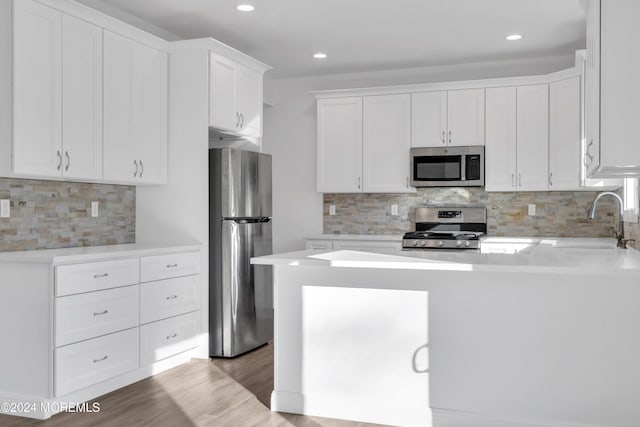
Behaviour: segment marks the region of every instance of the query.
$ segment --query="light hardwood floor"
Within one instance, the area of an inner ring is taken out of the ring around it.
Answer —
[[[222,427],[266,426],[327,427],[356,427],[373,426],[368,424],[289,414],[273,413],[268,409],[271,391],[273,387],[273,345],[269,344],[235,359],[217,359],[207,360],[195,359],[188,363],[95,399],[100,405],[100,413],[61,413],[44,422],[0,414],[0,427],[94,427],[136,427],[140,426],[169,427],[209,426]]]

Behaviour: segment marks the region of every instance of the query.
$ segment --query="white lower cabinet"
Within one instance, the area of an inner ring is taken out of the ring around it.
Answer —
[[[194,348],[198,346],[197,336],[199,329],[200,318],[198,312],[193,312],[187,314],[162,320],[141,326],[140,331],[140,349],[141,353],[140,358],[142,364],[150,364]]]
[[[135,369],[139,367],[139,329],[137,327],[131,329],[55,349],[54,361],[55,379],[55,396],[63,396],[69,393],[100,382]]]
[[[200,302],[200,276],[197,275],[183,277],[142,284],[140,290],[140,323],[144,324],[162,319],[164,318],[198,310]]]
[[[305,248],[308,250],[332,250],[333,248],[333,241],[331,240],[311,239],[307,239],[306,241]]]
[[[333,239],[329,238],[325,239],[306,239],[306,249],[311,250],[347,250],[368,252],[367,251],[382,253],[396,253],[402,250],[402,238],[400,237],[396,240],[386,240],[364,239]]]

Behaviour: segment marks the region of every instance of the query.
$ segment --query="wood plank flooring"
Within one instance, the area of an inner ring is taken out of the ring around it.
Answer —
[[[273,345],[269,344],[235,359],[215,359],[209,360],[195,359],[188,363],[95,399],[100,405],[100,413],[62,413],[44,421],[0,415],[0,426],[5,427],[142,427],[146,426],[167,427],[213,426],[218,427],[270,426],[323,427],[357,427],[374,426],[370,424],[271,412],[269,408],[270,394],[273,387]]]

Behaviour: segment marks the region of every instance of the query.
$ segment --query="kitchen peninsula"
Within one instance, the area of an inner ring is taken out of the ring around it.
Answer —
[[[640,309],[640,251],[616,249],[613,239],[511,239],[489,238],[482,243],[488,253],[399,252],[387,254],[346,251],[304,251],[254,258],[253,263],[274,265],[275,347],[275,374],[271,410],[396,425],[415,425],[445,427],[467,425],[490,427],[503,425],[632,427],[640,417],[636,398],[640,393]]]

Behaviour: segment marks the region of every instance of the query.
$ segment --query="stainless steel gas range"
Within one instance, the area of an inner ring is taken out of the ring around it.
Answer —
[[[416,208],[416,231],[406,233],[403,238],[403,250],[432,250],[436,249],[449,250],[478,250],[480,246],[480,237],[487,233],[486,207],[462,207],[444,206],[442,207],[422,207]]]

